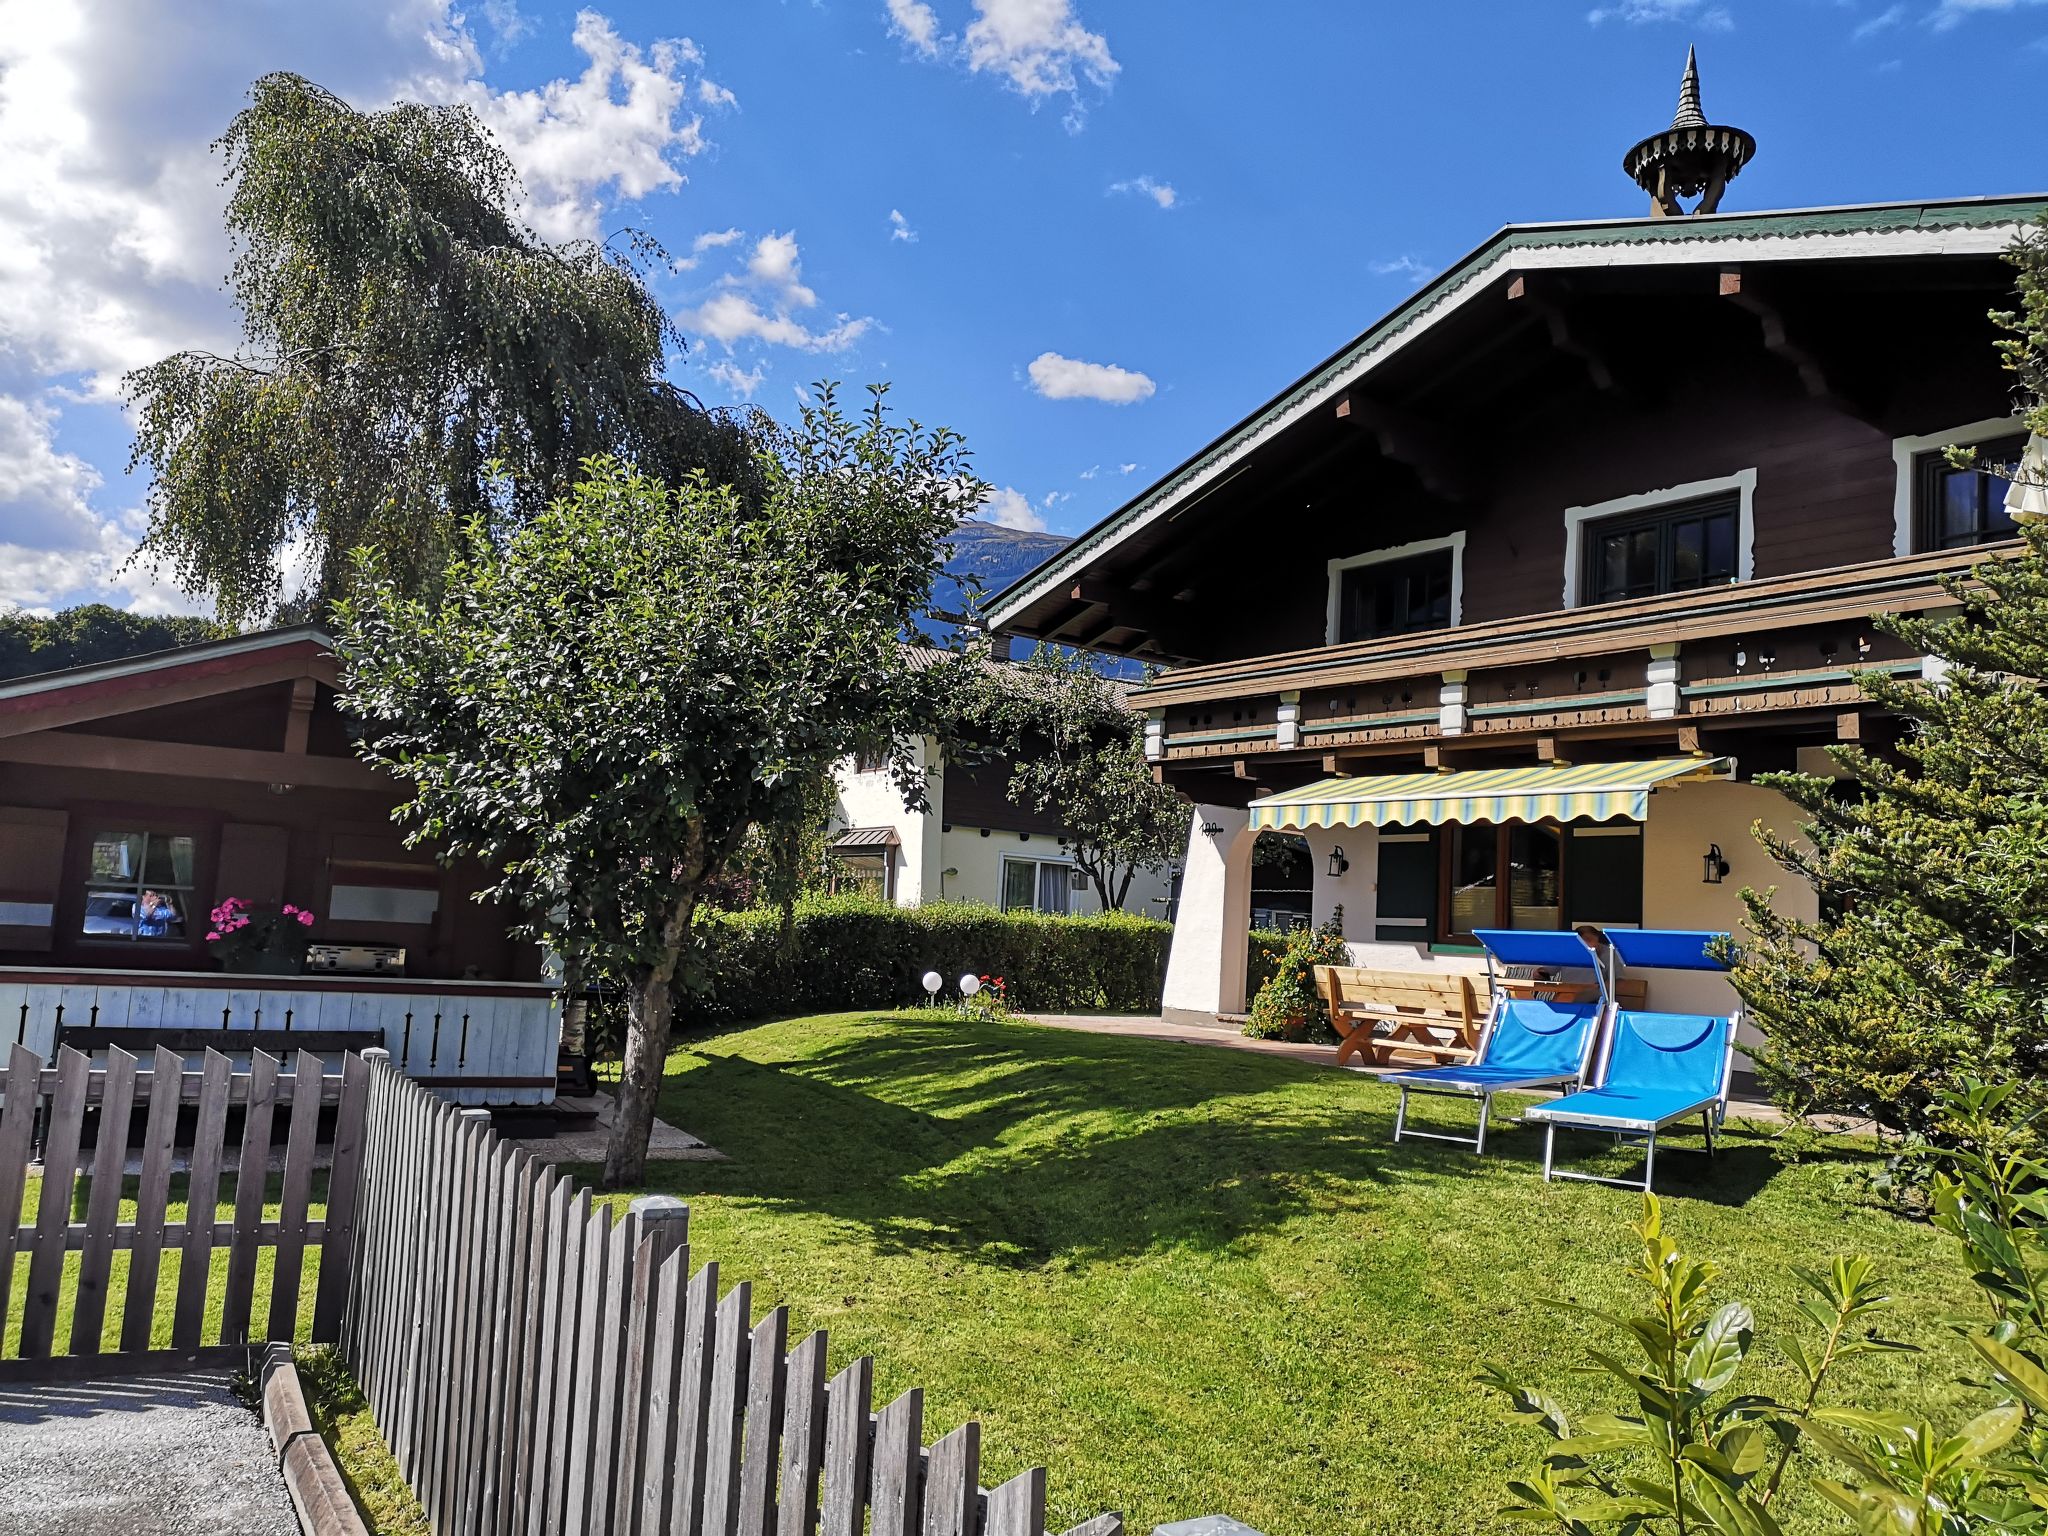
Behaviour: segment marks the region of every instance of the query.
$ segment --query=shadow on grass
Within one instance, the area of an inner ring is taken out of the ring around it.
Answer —
[[[820,1214],[858,1227],[886,1251],[944,1250],[978,1262],[1009,1266],[1114,1258],[1183,1244],[1216,1251],[1307,1212],[1394,1199],[1428,1201],[1446,1180],[1499,1182],[1504,1200],[1539,1176],[1541,1131],[1502,1126],[1483,1161],[1443,1144],[1390,1141],[1394,1094],[1371,1080],[1272,1056],[1016,1025],[960,1026],[881,1020],[823,1025],[836,1035],[815,1053],[782,1063],[750,1057],[736,1031],[705,1040],[673,1065],[661,1113],[728,1154],[726,1163],[654,1164],[651,1184],[669,1193],[726,1196]],[[1682,1143],[1658,1149],[1663,1191],[1740,1206],[1767,1183],[1780,1164],[1769,1145],[1736,1139],[1711,1161]],[[1586,1166],[1622,1174],[1633,1154],[1605,1154]]]

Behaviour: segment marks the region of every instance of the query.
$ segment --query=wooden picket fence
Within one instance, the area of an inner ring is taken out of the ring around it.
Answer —
[[[279,1058],[255,1051],[245,1069],[209,1049],[199,1071],[187,1071],[182,1057],[160,1046],[146,1071],[127,1051],[109,1050],[104,1066],[67,1047],[48,1068],[37,1051],[12,1045],[0,1089],[0,1318],[8,1318],[16,1271],[27,1261],[22,1323],[8,1370],[101,1352],[118,1251],[128,1254],[117,1351],[150,1354],[160,1287],[175,1277],[169,1351],[184,1356],[295,1336],[309,1248],[320,1255],[312,1325],[315,1339],[336,1338],[345,1309],[362,1122],[371,1076],[367,1063],[350,1056],[343,1072],[329,1075],[316,1055],[298,1051],[289,1070]],[[317,1131],[322,1107],[337,1107],[326,1217],[311,1217]],[[187,1219],[167,1219],[180,1109],[197,1109],[187,1164]],[[263,1205],[278,1109],[290,1113],[279,1216],[266,1220]],[[231,1221],[215,1218],[227,1156],[229,1110],[243,1111]],[[144,1118],[135,1218],[123,1222],[120,1210],[134,1116]],[[73,1220],[87,1111],[98,1111],[83,1222]],[[24,1221],[25,1179],[39,1130],[43,1176],[33,1221]],[[252,1317],[261,1249],[272,1250],[269,1305],[263,1318]],[[67,1295],[72,1303],[69,1333],[61,1345],[55,1332]],[[218,1331],[205,1338],[210,1298],[220,1299]],[[226,1248],[225,1276],[215,1281],[213,1255]],[[75,1273],[67,1277],[67,1254],[81,1254]]]
[[[495,1136],[481,1114],[465,1114],[376,1061],[370,1067],[353,1266],[340,1346],[438,1536],[1045,1536],[1045,1471],[1033,1468],[986,1492],[979,1485],[979,1425],[970,1420],[925,1449],[921,1391],[913,1389],[872,1413],[873,1359],[856,1359],[827,1380],[827,1336],[820,1330],[789,1349],[787,1309],[754,1320],[746,1281],[722,1293],[715,1262],[690,1273],[684,1212],[613,1215],[585,1189]],[[1067,1536],[1119,1536],[1121,1517],[1104,1514]]]

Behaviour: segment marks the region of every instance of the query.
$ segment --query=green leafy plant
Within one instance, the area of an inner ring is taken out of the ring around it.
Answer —
[[[1311,1031],[1321,1038],[1330,1032],[1327,1010],[1314,974],[1316,966],[1346,966],[1352,962],[1342,931],[1341,906],[1324,925],[1296,929],[1288,934],[1270,974],[1255,995],[1242,1033],[1253,1038],[1306,1038]]]
[[[1516,1415],[1545,1430],[1555,1442],[1533,1474],[1510,1483],[1510,1514],[1578,1536],[1612,1528],[1631,1533],[1717,1532],[1725,1536],[1780,1536],[1774,1505],[1803,1439],[1829,1433],[1828,1426],[1869,1429],[1868,1416],[1823,1402],[1830,1379],[1843,1363],[1865,1353],[1904,1348],[1871,1332],[1871,1320],[1889,1304],[1884,1285],[1865,1259],[1837,1259],[1824,1271],[1794,1270],[1809,1294],[1797,1309],[1813,1329],[1811,1336],[1782,1338],[1775,1346],[1802,1383],[1799,1398],[1789,1402],[1743,1388],[1740,1378],[1757,1339],[1753,1312],[1741,1302],[1714,1303],[1715,1265],[1686,1257],[1664,1229],[1659,1201],[1645,1195],[1635,1275],[1651,1295],[1650,1309],[1632,1317],[1575,1305],[1566,1309],[1601,1323],[1627,1342],[1623,1352],[1595,1346],[1586,1352],[1591,1369],[1617,1377],[1636,1398],[1635,1413],[1591,1413],[1574,1422],[1557,1402],[1493,1366],[1480,1379],[1506,1396]]]

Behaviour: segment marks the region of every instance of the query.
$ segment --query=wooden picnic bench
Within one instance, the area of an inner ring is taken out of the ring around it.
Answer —
[[[1380,970],[1318,966],[1314,970],[1334,1028],[1340,1037],[1336,1058],[1340,1064],[1355,1054],[1375,1065],[1388,1065],[1396,1052],[1416,1054],[1441,1063],[1471,1060],[1483,1016],[1471,975],[1460,973]]]
[[[1355,1055],[1374,1065],[1390,1065],[1397,1054],[1419,1055],[1437,1063],[1471,1061],[1491,1001],[1486,976],[1464,973],[1400,971],[1318,966],[1314,970],[1334,1028],[1339,1035],[1338,1064]],[[1590,977],[1584,980],[1495,977],[1493,985],[1509,996],[1568,1003],[1596,1000],[1599,987]],[[1642,1008],[1648,991],[1644,978],[1621,978],[1617,997],[1624,1008]]]

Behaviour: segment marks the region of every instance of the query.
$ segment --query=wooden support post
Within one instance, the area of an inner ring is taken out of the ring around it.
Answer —
[[[1700,728],[1696,726],[1681,726],[1678,732],[1678,744],[1680,752],[1690,755],[1699,756],[1706,755],[1702,746]]]
[[[283,750],[288,755],[302,756],[307,752],[311,717],[316,698],[317,683],[310,677],[300,677],[293,682],[285,730]]]
[[[1570,766],[1570,759],[1567,752],[1562,746],[1559,738],[1553,735],[1539,735],[1536,744],[1536,754],[1540,762],[1559,767]]]
[[[1234,777],[1241,780],[1254,783],[1258,782],[1257,773],[1253,766],[1247,759],[1241,757],[1233,759],[1232,765]]]
[[[1857,743],[1863,740],[1863,715],[1860,709],[1848,709],[1837,712],[1835,732],[1836,740],[1843,743]]]

